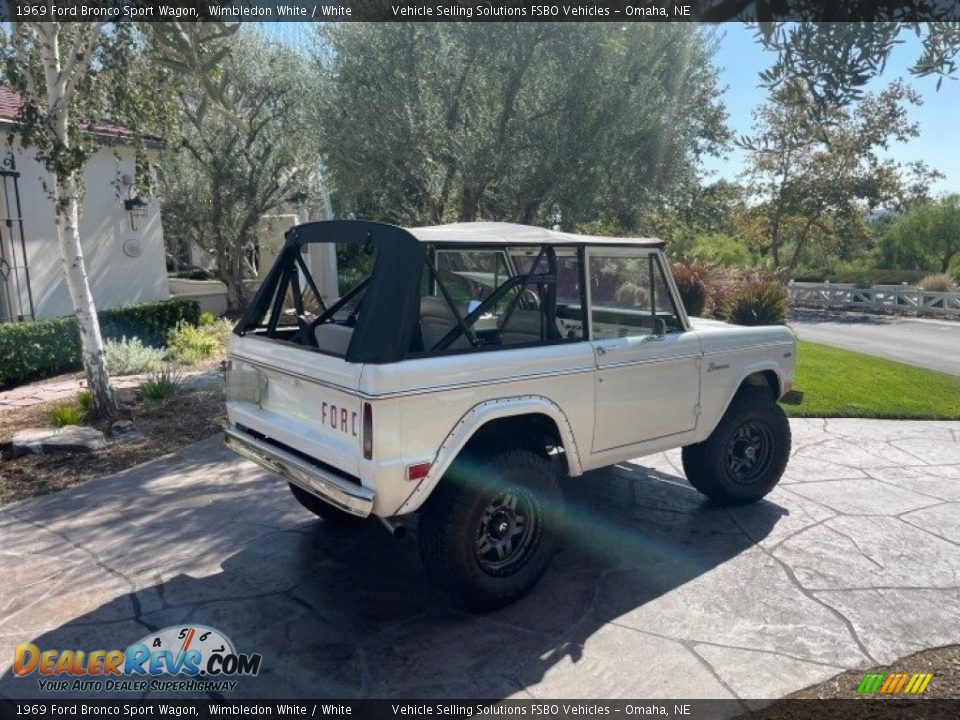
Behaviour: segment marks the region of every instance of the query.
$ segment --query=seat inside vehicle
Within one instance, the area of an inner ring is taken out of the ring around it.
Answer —
[[[420,308],[421,328],[424,349],[428,351],[443,339],[458,324],[455,316],[444,298],[437,296],[423,296],[421,300]],[[449,349],[459,349],[469,347],[469,342],[466,337],[460,336],[449,347]]]
[[[541,314],[539,310],[523,310],[517,309],[512,314],[501,332],[501,341],[503,345],[508,345],[530,343],[535,343],[541,341]]]
[[[324,323],[316,327],[314,332],[317,348],[322,351],[338,355],[345,355],[353,334],[353,328],[347,326],[330,323]]]

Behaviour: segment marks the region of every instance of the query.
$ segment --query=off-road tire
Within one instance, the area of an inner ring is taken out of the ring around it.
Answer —
[[[790,427],[784,412],[769,392],[759,388],[744,388],[735,397],[727,411],[711,435],[704,442],[684,447],[682,451],[682,464],[688,480],[693,487],[719,505],[740,505],[758,501],[770,492],[781,478],[789,458],[791,443]],[[745,465],[755,461],[756,465]]]
[[[287,483],[293,495],[301,505],[330,524],[344,527],[355,526],[365,522],[367,518],[362,518],[342,511],[292,483]]]
[[[497,451],[488,458],[460,459],[442,479],[421,511],[418,532],[421,558],[428,573],[449,595],[454,606],[473,612],[487,611],[509,604],[529,591],[544,573],[554,553],[562,519],[563,500],[557,478],[547,459],[527,450]],[[499,560],[500,549],[507,554]],[[514,509],[510,516],[511,496]]]

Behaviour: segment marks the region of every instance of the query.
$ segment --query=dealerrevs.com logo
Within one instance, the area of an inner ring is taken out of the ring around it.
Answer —
[[[208,627],[195,625],[186,627],[169,627],[145,637],[122,650],[41,649],[30,642],[16,646],[13,669],[15,674],[24,678],[36,676],[41,690],[53,692],[168,691],[200,692],[207,691],[230,692],[237,686],[237,677],[258,675],[262,655],[237,653],[232,642],[223,633]]]

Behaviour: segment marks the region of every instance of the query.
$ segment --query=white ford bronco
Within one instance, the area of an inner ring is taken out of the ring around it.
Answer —
[[[460,607],[485,610],[514,600],[535,584],[550,562],[563,516],[559,479],[679,446],[689,483],[717,504],[759,501],[778,483],[789,456],[791,432],[778,400],[791,393],[796,357],[795,336],[783,326],[741,327],[687,317],[658,240],[581,236],[513,224],[475,223],[406,229],[370,221],[327,221],[291,227],[276,262],[233,333],[226,363],[228,423],[224,433],[228,446],[284,479],[299,502],[328,522],[348,524],[373,515],[397,534],[417,516],[419,546],[425,567]]]

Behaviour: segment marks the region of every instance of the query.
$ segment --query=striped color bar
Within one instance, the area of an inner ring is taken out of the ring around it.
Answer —
[[[933,677],[933,673],[922,673],[913,675],[902,692],[912,694],[920,694],[924,692],[929,684]]]
[[[879,673],[866,673],[856,691],[860,694],[920,694],[924,692],[933,678],[933,673],[895,673],[891,674]]]
[[[856,692],[859,693],[872,694],[878,691],[886,676],[884,673],[867,673],[863,678]]]

